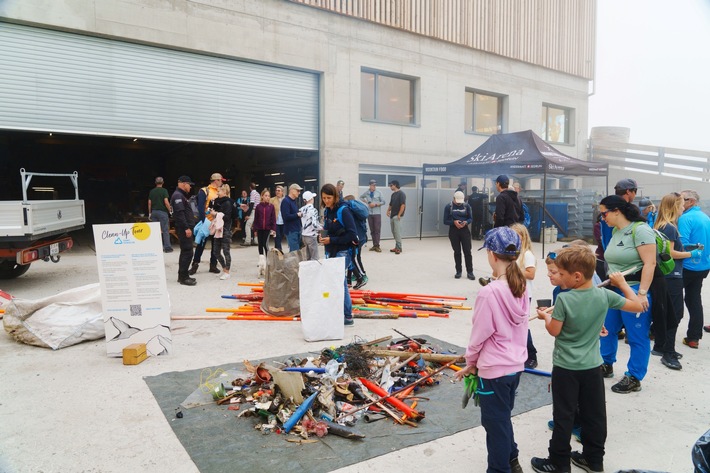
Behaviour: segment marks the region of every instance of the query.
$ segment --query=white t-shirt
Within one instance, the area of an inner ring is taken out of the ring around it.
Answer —
[[[522,260],[522,267],[523,273],[527,268],[532,267],[536,267],[536,259],[531,251],[527,250],[524,254]],[[526,284],[528,292],[531,298],[533,291],[533,280],[526,278]],[[520,258],[517,263],[520,265]]]

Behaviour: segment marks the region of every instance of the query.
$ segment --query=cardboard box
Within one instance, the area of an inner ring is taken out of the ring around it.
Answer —
[[[123,358],[123,365],[136,365],[140,363],[146,359],[148,355],[147,356],[146,344],[142,343],[138,343],[129,345],[123,348],[122,354]]]

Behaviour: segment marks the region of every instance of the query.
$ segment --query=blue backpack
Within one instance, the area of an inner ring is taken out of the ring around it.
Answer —
[[[524,203],[522,203],[522,207],[524,215],[524,218],[523,222],[524,226],[528,228],[530,227],[531,219],[528,206]]]
[[[336,216],[337,220],[344,226],[342,218],[342,210],[344,206],[348,207],[353,215],[356,224],[356,228],[360,244],[363,244],[367,242],[367,219],[369,214],[368,207],[363,202],[356,200],[343,200],[341,205],[338,209]]]

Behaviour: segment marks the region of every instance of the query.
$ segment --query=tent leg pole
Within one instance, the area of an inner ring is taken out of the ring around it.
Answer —
[[[540,236],[541,234],[542,250],[542,254],[541,256],[544,260],[545,256],[545,240],[544,236],[545,226],[546,199],[547,176],[546,171],[546,167],[543,176],[543,201],[542,212],[541,229]]]

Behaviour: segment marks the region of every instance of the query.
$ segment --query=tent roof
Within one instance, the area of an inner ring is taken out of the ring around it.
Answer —
[[[503,174],[521,175],[526,174],[539,174],[585,176],[606,176],[608,172],[608,164],[579,160],[566,155],[549,145],[531,130],[519,132],[493,135],[477,149],[462,158],[447,164],[423,164],[423,175],[466,176],[479,176]]]

